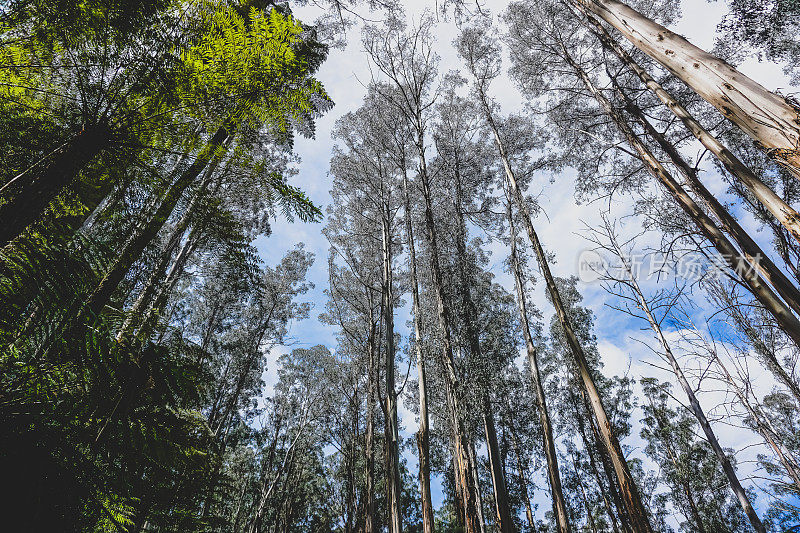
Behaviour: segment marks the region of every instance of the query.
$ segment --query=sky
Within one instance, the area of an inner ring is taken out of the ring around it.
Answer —
[[[361,44],[359,27],[349,29],[346,48],[333,49],[317,75],[335,102],[335,107],[318,121],[315,139],[297,139],[295,149],[302,159],[294,184],[302,188],[323,211],[330,202],[329,164],[333,143],[330,134],[337,119],[360,106],[371,76],[368,59]],[[335,329],[317,321],[326,303],[328,241],[321,233],[324,223],[305,223],[277,220],[272,223],[272,235],[257,240],[256,245],[265,262],[272,266],[299,241],[317,257],[308,276],[316,287],[305,296],[314,306],[310,318],[293,324],[290,343],[272,350],[265,376],[266,394],[270,395],[277,376],[277,358],[295,348],[323,344],[335,350]],[[593,247],[585,238],[585,226],[598,224],[605,203],[577,203],[574,198],[574,177],[566,171],[551,185],[547,175],[532,183],[529,193],[537,195],[543,212],[534,223],[547,250],[555,254],[554,275],[564,277],[577,274],[580,254]],[[595,331],[606,375],[628,375],[638,381],[643,375],[671,381],[677,394],[677,386],[672,375],[651,366],[658,361],[650,348],[656,345],[646,324],[610,308],[615,300],[597,283],[578,283],[584,299],[583,304],[595,313]],[[682,0],[683,18],[670,28],[708,51],[713,47],[715,28],[726,12],[724,1]],[[723,446],[745,450],[737,455],[740,474],[744,479],[756,473],[755,457],[764,451],[757,436],[718,419],[714,425]],[[789,93],[795,90],[777,65],[748,60],[738,69],[769,89]],[[441,58],[440,72],[461,66],[451,43],[457,32],[454,24],[442,21],[436,29],[437,51]],[[510,80],[504,76],[493,83],[492,94],[505,114],[520,108],[522,98]],[[492,252],[490,266],[497,279],[513,292],[513,283],[502,267],[509,251],[495,241],[487,247]],[[637,410],[632,414],[633,429],[631,437],[624,442],[631,456],[642,458],[647,466],[655,467],[643,454],[643,442],[638,436],[641,412]],[[712,419],[722,418],[725,396],[721,392],[700,390],[700,400]],[[403,2],[409,18],[416,19],[427,9],[432,11],[434,0]],[[713,193],[725,197],[725,186],[721,177],[710,169],[702,178]],[[404,436],[409,437],[418,429],[414,415],[401,405],[401,421]],[[756,223],[745,213],[736,211],[741,223],[768,249],[767,235],[756,233]],[[545,313],[545,324],[549,324],[552,311],[540,282],[536,288],[536,305]],[[405,346],[410,332],[406,326],[408,309],[400,311],[395,323]],[[619,200],[613,206],[612,215],[618,219],[630,214],[630,200]],[[548,494],[539,490],[532,498],[539,505],[538,516],[549,508]],[[320,12],[312,7],[304,7],[294,13],[302,20],[313,20]],[[772,385],[770,377],[756,371],[756,380],[760,389],[767,391]],[[404,454],[412,473],[417,468],[415,454],[410,447]],[[626,218],[624,232],[638,232],[638,219]],[[493,15],[500,14],[508,1],[492,2]],[[642,280],[645,290],[654,290],[658,281]],[[764,493],[760,491],[757,506],[763,509]],[[639,244],[643,245],[657,235],[646,235]],[[441,502],[441,494],[437,494],[436,506]],[[542,478],[539,487],[547,487]],[[366,17],[379,18],[376,13]]]

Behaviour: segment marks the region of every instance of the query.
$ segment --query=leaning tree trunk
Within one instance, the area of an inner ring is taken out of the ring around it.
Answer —
[[[597,452],[597,454],[601,456],[601,460],[608,485],[608,490],[604,484],[599,470],[595,456],[595,452],[600,449],[601,441],[598,434],[594,433],[595,438],[594,441],[595,446],[591,448],[587,439],[583,425],[582,418],[578,418],[579,427],[581,432],[581,437],[585,447],[588,451],[587,456],[589,460],[589,465],[602,497],[604,506],[614,532],[618,533],[622,530],[629,531],[625,524],[623,504],[619,497],[614,480],[613,469],[603,453]],[[609,498],[609,492],[616,508],[616,512],[612,506],[612,502]],[[621,530],[620,528],[619,521],[623,522]]]
[[[691,386],[685,376],[659,324],[651,310],[624,254],[612,239],[612,245],[616,254],[620,259],[625,267],[630,286],[635,293],[637,304],[644,314],[651,328],[655,334],[681,387],[689,401],[689,408],[697,420],[714,452],[722,466],[731,488],[754,529],[759,533],[767,532],[755,511],[731,463],[719,442]]]
[[[154,300],[159,284],[169,263],[171,257],[183,238],[193,220],[197,207],[208,194],[207,188],[217,165],[211,164],[206,170],[195,193],[173,230],[164,248],[160,254],[159,259],[148,280],[127,315],[117,335],[117,341],[122,341],[132,330],[136,326],[135,322],[140,319],[145,310]]]
[[[268,483],[267,472],[264,473],[264,478],[257,508],[248,529],[248,533],[257,533],[260,528],[260,524],[262,520],[267,503],[274,492],[277,485],[289,465],[293,464],[298,439],[302,435],[305,423],[304,421],[302,426],[299,428],[288,449],[285,453],[284,458],[271,482]]]
[[[573,451],[570,455],[574,473],[580,490],[581,497],[587,517],[588,524],[589,528],[592,533],[598,533],[598,531],[592,512],[584,483],[583,482],[579,470],[576,458]]]
[[[28,226],[39,219],[46,208],[66,186],[72,182],[84,167],[112,142],[112,136],[109,127],[103,123],[86,126],[64,144],[49,154],[41,161],[14,178],[0,189],[0,194],[4,200],[0,205],[0,248],[22,233]]]
[[[421,312],[420,308],[416,256],[411,215],[411,205],[407,172],[403,172],[403,178],[406,234],[410,266],[410,280],[412,296],[412,307],[415,347],[417,363],[420,410],[419,417],[419,429],[416,436],[419,456],[419,470],[420,492],[422,503],[423,533],[434,533],[434,518],[432,502],[430,476],[430,439],[426,371],[422,348]]]
[[[729,234],[739,247],[747,261],[758,270],[761,274],[773,287],[778,294],[795,313],[800,314],[800,291],[763,251],[738,222],[701,182],[695,169],[684,159],[675,146],[660,133],[647,118],[643,110],[630,99],[612,79],[616,89],[630,114],[635,117],[651,138],[655,140],[683,176],[690,187],[700,198],[719,221],[723,229]]]
[[[792,340],[796,345],[800,346],[800,322],[785,303],[765,284],[754,270],[752,265],[745,259],[702,209],[696,203],[637,136],[625,119],[616,111],[609,100],[595,87],[586,73],[574,60],[565,47],[562,47],[564,58],[575,71],[586,87],[593,95],[624,136],[629,144],[634,148],[650,173],[661,182],[687,215],[693,220],[702,234],[715,246],[721,257],[748,287],[750,291],[772,316],[780,327]],[[782,366],[775,356],[767,355],[770,369],[793,394],[800,400],[800,387]]]
[[[97,315],[109,301],[113,293],[130,268],[141,255],[149,243],[153,240],[172,213],[180,198],[187,188],[193,183],[210,162],[219,156],[219,151],[230,134],[226,127],[220,127],[203,149],[192,164],[171,186],[168,190],[155,213],[142,229],[129,239],[106,274],[92,293],[88,297],[79,316],[83,317]]]
[[[515,281],[521,324],[534,388],[536,393],[537,409],[543,436],[543,446],[547,463],[548,478],[550,485],[553,509],[559,533],[570,533],[571,530],[562,488],[552,427],[546,403],[546,398],[542,382],[541,374],[538,363],[538,354],[531,335],[526,302],[523,276],[516,244],[516,233],[511,203],[510,199],[507,206],[507,216],[510,230],[511,248],[511,263]]]
[[[430,262],[436,305],[437,317],[441,334],[442,351],[441,356],[451,421],[454,431],[456,477],[464,507],[465,533],[478,533],[482,530],[477,501],[477,489],[473,474],[474,466],[469,450],[470,445],[463,422],[463,411],[459,394],[459,381],[457,376],[450,332],[452,322],[449,309],[446,304],[443,276],[439,260],[438,242],[433,213],[432,198],[422,135],[417,140],[417,150],[419,154],[420,178],[425,207],[424,214],[426,230],[430,252]]]
[[[596,28],[596,34],[605,48],[612,51],[618,58],[634,72],[650,91],[658,97],[661,102],[665,104],[705,148],[712,152],[733,177],[738,180],[776,219],[796,240],[800,241],[800,215],[757,176],[709,131],[702,126],[676,98],[662,87],[643,67],[638,64],[630,54],[611,37],[602,24],[583,10]]]
[[[392,236],[390,230],[390,207],[387,202],[382,208],[383,297],[385,302],[384,309],[384,319],[386,348],[385,355],[386,391],[386,445],[388,470],[387,475],[388,492],[389,496],[390,533],[401,533],[402,529],[401,502],[401,486],[399,462],[399,437],[397,407],[397,396],[395,382],[394,304],[394,298],[392,278]]]
[[[532,224],[530,214],[519,187],[497,127],[492,117],[490,108],[484,94],[481,96],[486,119],[492,129],[496,143],[512,193],[525,223],[528,236],[536,256],[560,324],[563,330],[577,367],[578,373],[590,402],[603,438],[604,445],[611,459],[621,490],[631,524],[636,533],[652,533],[647,512],[641,500],[638,488],[631,474],[617,437],[610,423],[599,392],[590,371],[585,354],[572,326],[549,266],[547,257]]]
[[[660,63],[757,142],[772,157],[792,170],[800,178],[800,114],[797,106],[781,96],[771,92],[721,59],[693,45],[684,38],[641,14],[618,0],[574,0],[612,26],[639,49]]]
[[[625,505],[621,497],[613,466],[603,446],[603,440],[601,435],[592,419],[592,410],[584,392],[579,391],[580,400],[575,392],[571,396],[579,433],[583,444],[589,458],[589,462],[598,483],[598,487],[603,496],[607,513],[614,524],[617,516],[623,530],[627,533],[631,531],[630,521],[627,517]],[[599,457],[607,485],[607,490],[600,477],[600,473],[595,460],[595,454]],[[609,494],[616,510],[616,516],[610,505],[606,504]],[[587,434],[586,427],[587,421],[591,432],[591,437]],[[580,405],[584,406],[582,411]]]
[[[477,515],[480,527],[480,533],[486,533],[486,528],[487,522],[484,513],[484,504],[479,475],[477,467],[478,462],[475,441],[471,439],[469,445],[468,451],[473,468],[471,470],[472,481],[475,487]]]
[[[183,273],[189,259],[202,240],[201,229],[195,229],[190,232],[174,260],[165,278],[158,288],[154,296],[153,303],[146,311],[136,336],[140,339],[145,339],[155,331],[169,297]]]
[[[513,523],[509,507],[507,490],[497,436],[494,418],[488,396],[484,396],[483,416],[484,428],[488,451],[489,464],[494,494],[497,529],[502,533],[510,533],[514,531]]]
[[[511,435],[512,443],[516,459],[517,474],[519,478],[521,497],[525,506],[528,528],[535,531],[535,521],[532,507],[530,501],[527,476],[523,460],[522,448],[518,438],[513,428],[513,417],[511,413],[510,405],[508,406],[509,422],[509,430]]]

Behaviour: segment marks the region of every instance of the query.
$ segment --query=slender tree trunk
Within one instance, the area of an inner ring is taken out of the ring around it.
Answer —
[[[722,466],[731,488],[738,500],[745,514],[756,531],[765,533],[766,530],[754,509],[731,463],[720,444],[691,386],[685,376],[659,324],[651,310],[624,254],[617,244],[613,236],[610,236],[615,253],[620,259],[625,267],[630,287],[635,291],[638,306],[645,315],[651,328],[655,334],[681,387],[689,401],[689,408],[697,420],[714,452]]]
[[[689,508],[688,514],[684,508],[683,513],[686,519],[694,523],[697,533],[705,533],[706,531],[704,523],[697,507],[695,498],[689,482],[688,476],[684,475],[681,480],[676,482],[676,486],[672,487],[677,491],[683,491],[687,499],[687,503]],[[675,469],[680,471],[678,464],[677,454],[674,450],[670,441],[670,432],[666,429],[660,413],[656,408],[651,398],[647,397],[659,430],[664,437],[663,445],[669,460]],[[726,522],[722,518],[721,523]]]
[[[705,148],[712,152],[722,164],[754,197],[764,207],[777,219],[796,240],[800,241],[800,215],[768,186],[762,181],[710,132],[703,127],[675,97],[663,88],[643,67],[638,64],[630,54],[615,41],[599,21],[590,15],[580,6],[596,29],[596,34],[605,48],[611,51],[638,76],[645,86],[665,104]]]
[[[496,518],[498,529],[501,533],[509,533],[514,531],[508,500],[507,488],[503,471],[494,418],[489,399],[487,394],[484,398],[483,420],[488,452],[489,464],[494,494]]]
[[[702,234],[713,244],[729,267],[736,272],[752,293],[773,317],[784,332],[793,340],[796,345],[800,346],[800,322],[789,309],[768,286],[764,284],[753,268],[705,213],[642,142],[624,119],[613,107],[610,101],[595,87],[586,73],[574,60],[564,46],[563,51],[564,57],[619,129],[629,143],[637,152],[650,173],[663,184],[685,212],[695,223]],[[786,371],[773,355],[769,361],[771,369],[799,400],[800,398],[800,387]]]
[[[305,428],[307,413],[304,413],[304,418],[295,436],[292,440],[287,451],[285,453],[284,458],[271,482],[268,482],[266,471],[262,485],[262,489],[258,506],[250,524],[249,533],[257,533],[260,528],[260,523],[268,500],[275,490],[277,485],[289,467],[294,464],[294,460],[296,449],[296,445]]]
[[[434,519],[431,492],[430,473],[430,443],[427,386],[425,362],[422,350],[421,312],[420,306],[415,245],[414,241],[409,188],[407,173],[403,172],[403,178],[405,209],[405,223],[410,266],[410,278],[412,297],[412,308],[415,346],[418,376],[419,400],[420,404],[419,427],[416,437],[419,456],[419,476],[422,507],[423,533],[433,533],[434,525]]]
[[[516,459],[517,474],[519,478],[520,482],[521,495],[525,506],[526,514],[526,518],[528,525],[530,531],[535,531],[536,526],[533,512],[530,501],[527,476],[523,462],[522,448],[517,435],[513,428],[513,420],[511,418],[509,426],[511,435],[512,445]],[[509,417],[511,417],[511,410],[509,405]]]
[[[507,214],[511,243],[511,264],[514,276],[520,317],[534,389],[536,394],[537,410],[542,431],[544,451],[547,463],[547,470],[551,493],[553,509],[559,533],[570,533],[571,530],[562,488],[552,427],[547,407],[545,394],[538,362],[538,354],[532,338],[528,316],[523,276],[516,244],[517,237],[510,198],[507,203]]]
[[[790,451],[786,448],[781,437],[768,418],[763,413],[758,405],[753,406],[747,397],[746,391],[742,391],[715,352],[710,352],[716,364],[722,371],[726,381],[739,399],[740,403],[744,406],[765,441],[775,452],[784,468],[795,486],[795,490],[800,494],[800,466]]]
[[[390,533],[401,533],[402,529],[401,502],[401,484],[399,464],[399,436],[395,379],[394,306],[394,298],[392,278],[392,237],[390,229],[390,207],[387,202],[383,207],[382,225],[383,275],[384,319],[386,347],[385,357],[386,389],[386,445],[388,470],[387,475],[388,492],[389,496]]]
[[[378,533],[375,522],[376,517],[374,471],[374,406],[376,401],[377,385],[375,362],[375,344],[376,328],[370,317],[370,333],[368,337],[368,354],[369,390],[367,404],[365,440],[365,454],[366,458],[365,465],[366,504],[365,509],[365,533]]]
[[[461,471],[458,463],[459,459],[456,449],[457,436],[454,427],[451,432],[452,446],[451,450],[452,454],[451,463],[452,461],[454,487],[453,488],[454,516],[455,527],[459,531],[465,530],[465,505],[463,499],[463,490],[464,482],[461,476]]]
[[[476,449],[474,440],[470,440],[468,451],[471,463],[473,467],[468,473],[471,477],[475,487],[477,513],[480,529],[479,528],[480,533],[486,533],[486,526],[487,522],[484,513],[484,504],[477,467],[478,463]]]
[[[639,49],[661,64],[751,137],[774,158],[794,171],[797,176],[800,165],[800,118],[797,106],[780,96],[769,91],[719,58],[693,45],[684,38],[641,14],[618,0],[574,0],[612,26]]]
[[[585,488],[585,486],[582,480],[578,469],[577,462],[573,454],[571,457],[574,471],[580,490],[582,499],[587,516],[588,523],[590,528],[593,533],[598,533],[597,527],[594,520],[592,510],[589,504],[589,500]]]
[[[235,510],[231,518],[232,526],[232,530],[234,533],[238,533],[241,514],[242,506],[243,506],[245,497],[247,493],[248,486],[248,482],[242,482],[242,486]]]
[[[664,151],[685,178],[690,187],[701,199],[720,222],[721,226],[734,240],[749,263],[755,267],[794,312],[800,314],[800,291],[771,260],[760,247],[700,181],[696,171],[682,156],[675,147],[653,125],[647,118],[641,108],[628,98],[621,89],[614,82],[618,93],[623,100],[627,109],[637,120]]]
[[[579,400],[576,394],[572,396],[576,419],[581,439],[589,457],[589,461],[595,473],[599,489],[606,501],[609,493],[616,510],[616,515],[621,523],[621,529],[627,533],[631,531],[630,521],[627,516],[625,505],[620,495],[614,469],[602,445],[602,437],[592,419],[591,406],[585,395],[581,390]],[[607,484],[607,490],[601,479],[595,460],[595,454],[599,456]],[[610,505],[606,503],[606,509],[613,523],[615,515]],[[588,422],[591,433],[591,438],[587,435],[585,422]],[[578,406],[583,405],[583,410]]]
[[[688,482],[684,482],[684,489],[690,509],[691,514],[697,528],[697,533],[706,533],[706,529],[703,522],[696,503],[693,493],[690,488]]]
[[[211,182],[214,172],[218,166],[219,160],[215,160],[207,168],[191,200],[175,226],[160,256],[158,263],[152,271],[148,280],[128,314],[117,335],[117,340],[120,341],[128,335],[147,307],[153,300],[157,293],[158,283],[164,275],[164,271],[169,263],[170,258],[193,221],[197,207],[209,194],[208,188]]]
[[[464,506],[465,533],[478,533],[482,527],[478,515],[476,487],[472,473],[474,468],[469,451],[470,445],[465,431],[457,376],[450,332],[452,320],[445,300],[443,277],[439,260],[438,243],[433,214],[432,199],[426,162],[423,136],[418,134],[417,145],[420,161],[420,181],[425,204],[425,224],[430,250],[433,285],[436,300],[437,318],[441,332],[442,352],[441,356],[445,374],[445,379],[450,415],[455,434],[455,452],[457,472],[456,479],[462,484],[459,488]],[[419,117],[416,123],[421,124]]]
[[[91,124],[86,126],[68,141],[52,152],[41,161],[14,178],[0,189],[0,193],[5,201],[0,204],[0,248],[22,233],[28,226],[39,219],[46,208],[67,185],[72,182],[82,169],[103,150],[111,144],[112,138],[109,127],[104,124]]]
[[[606,474],[606,478],[609,483],[609,488],[607,489],[602,480],[594,454],[590,450],[587,454],[592,472],[602,497],[604,506],[606,513],[610,520],[615,533],[619,533],[620,527],[618,522],[617,515],[612,507],[612,503],[609,499],[608,493],[611,492],[616,495],[615,504],[617,507],[618,511],[623,508],[623,504],[619,499],[613,480],[613,471],[610,469],[605,470]],[[584,435],[584,445],[588,444]],[[604,464],[604,470],[606,465]]]
[[[185,270],[186,264],[200,242],[201,238],[199,234],[199,230],[192,230],[185,241],[172,264],[163,281],[158,288],[153,300],[153,305],[146,311],[137,334],[138,338],[145,338],[153,333],[157,329],[159,317],[161,318],[165,306],[177,283]]]
[[[589,399],[603,437],[603,441],[611,459],[619,482],[632,527],[636,533],[652,533],[647,513],[642,503],[638,488],[630,472],[617,437],[612,428],[604,407],[598,390],[591,375],[585,355],[578,339],[575,334],[558,290],[543,248],[533,227],[529,213],[508,158],[501,138],[484,95],[481,95],[486,118],[493,131],[495,139],[511,190],[524,220],[528,236],[538,261],[559,321],[563,329],[578,369],[578,373]]]

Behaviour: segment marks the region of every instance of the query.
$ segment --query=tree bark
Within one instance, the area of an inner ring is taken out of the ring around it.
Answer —
[[[768,90],[743,74],[721,59],[693,45],[684,38],[641,14],[618,0],[574,0],[576,4],[581,5],[611,25],[640,50],[661,64],[746,133],[779,162],[787,167],[800,177],[800,117],[797,106],[786,99]]]
[[[547,407],[545,394],[538,362],[538,354],[531,335],[526,302],[523,276],[516,244],[517,237],[510,198],[507,204],[507,215],[511,244],[511,264],[514,276],[521,324],[534,388],[536,395],[537,409],[543,437],[543,446],[547,463],[548,476],[551,492],[552,505],[559,533],[570,533],[571,530],[562,488],[552,427]]]
[[[47,207],[63,188],[73,181],[82,169],[103,150],[109,146],[112,140],[111,131],[106,124],[93,124],[86,126],[68,141],[45,157],[46,158],[14,178],[0,189],[0,193],[6,199],[0,206],[0,248],[18,236],[31,224],[38,220]]]
[[[695,223],[702,234],[713,244],[729,267],[738,275],[756,298],[774,318],[783,331],[791,338],[796,345],[800,346],[800,323],[787,306],[761,279],[747,260],[743,258],[728,239],[642,142],[620,114],[614,108],[609,100],[595,87],[586,73],[574,60],[564,46],[563,50],[564,58],[575,71],[586,87],[594,96],[647,167],[649,172],[661,182],[684,211]],[[775,357],[767,355],[771,369],[786,387],[800,400],[800,388]]]
[[[627,464],[617,437],[612,428],[590,370],[582,347],[575,334],[551,272],[544,250],[533,227],[528,210],[512,169],[501,138],[484,95],[481,95],[486,119],[493,131],[496,143],[510,187],[526,226],[528,236],[538,261],[557,315],[578,368],[578,373],[591,403],[592,409],[603,437],[603,442],[612,461],[621,489],[632,527],[636,533],[652,533],[647,513]]]
[[[796,240],[800,241],[800,214],[787,203],[762,181],[710,132],[703,127],[674,96],[667,91],[614,40],[598,20],[587,13],[588,18],[596,28],[596,34],[606,49],[610,50],[639,77],[646,87],[664,103],[706,149],[712,152],[733,177],[741,182],[744,186],[786,229]]]
[[[260,528],[260,524],[267,502],[274,491],[278,483],[287,469],[294,461],[297,441],[302,434],[304,427],[301,426],[285,454],[284,458],[271,482],[269,482],[265,473],[262,489],[259,500],[259,503],[249,528],[249,533],[257,533]]]
[[[386,433],[385,437],[388,467],[387,476],[388,491],[389,497],[390,533],[401,533],[402,529],[401,502],[401,485],[399,465],[399,436],[395,379],[394,306],[394,298],[392,278],[392,236],[390,230],[390,207],[387,202],[382,207],[382,240],[383,274],[384,322],[386,349],[385,353],[386,405]]]
[[[431,493],[430,472],[430,445],[429,422],[426,371],[422,348],[422,333],[416,255],[411,214],[411,207],[408,178],[407,174],[404,170],[403,177],[406,234],[410,266],[410,280],[412,296],[412,310],[418,378],[419,402],[420,402],[419,427],[416,437],[419,457],[419,472],[420,492],[422,504],[423,533],[433,533],[434,527],[434,518]]]

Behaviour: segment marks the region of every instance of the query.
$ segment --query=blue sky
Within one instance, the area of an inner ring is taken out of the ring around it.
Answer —
[[[297,139],[296,150],[302,159],[296,181],[323,210],[330,201],[331,180],[328,172],[333,142],[329,136],[336,119],[360,106],[370,74],[367,58],[361,47],[359,28],[352,28],[346,48],[333,50],[318,74],[335,102],[335,108],[318,121],[316,139]],[[328,244],[321,231],[324,224],[289,223],[278,219],[273,224],[273,234],[255,243],[266,263],[273,265],[298,242],[304,242],[317,258],[309,277],[317,287],[306,296],[315,306],[310,318],[292,325],[292,345],[276,348],[270,356],[270,364],[265,375],[269,393],[277,375],[276,359],[293,348],[323,344],[335,349],[335,331],[317,320],[325,305],[324,289],[327,285],[327,267]],[[531,193],[540,193],[539,201],[547,216],[539,216],[535,222],[545,247],[556,254],[557,261],[553,268],[555,275],[565,277],[576,274],[579,254],[591,246],[582,235],[585,224],[596,224],[600,217],[600,204],[577,204],[574,199],[572,177],[567,172],[550,185],[547,175],[532,184]],[[597,283],[579,284],[585,303],[596,315],[596,332],[606,374],[627,374],[636,379],[652,375],[672,381],[671,374],[655,371],[650,364],[656,360],[646,345],[654,346],[651,332],[642,330],[647,325],[609,308],[610,297]],[[720,1],[683,0],[683,19],[672,28],[700,47],[709,49],[713,46],[714,30],[725,12],[725,3]],[[753,459],[763,449],[759,444],[756,436],[719,421],[715,427],[724,446],[747,450],[737,456],[741,473],[747,476],[754,472]],[[748,60],[739,69],[770,89],[793,92],[779,66]],[[460,65],[451,45],[455,32],[455,25],[442,22],[436,32],[442,61],[440,71]],[[520,105],[521,98],[508,78],[500,78],[493,86],[493,95],[502,106],[503,112],[515,111]],[[502,266],[508,251],[496,243],[488,247],[492,252],[491,267],[496,276],[511,291],[513,287]],[[701,391],[700,396],[704,406],[712,415],[722,414],[723,394]],[[625,443],[633,448],[632,454],[643,458],[638,437],[640,412],[635,412],[631,420],[634,424],[633,437]],[[720,176],[707,171],[702,178],[713,192],[723,194],[725,187]],[[434,3],[430,1],[404,2],[410,16],[415,17]],[[416,421],[410,412],[402,410],[401,415],[406,437],[416,431]],[[630,200],[621,199],[613,206],[613,216],[618,218],[630,214]],[[545,314],[548,324],[551,310],[540,284],[537,288],[537,305]],[[409,333],[406,326],[406,311],[395,321],[405,344]],[[540,506],[540,513],[548,508],[547,495],[540,491],[532,497]],[[314,19],[319,13],[310,7],[297,10],[300,19]],[[755,230],[755,222],[743,212],[736,212],[745,228]],[[768,390],[772,385],[769,376],[757,375],[761,390]],[[409,467],[414,469],[417,462],[413,453],[406,453]],[[627,229],[636,232],[637,220],[629,219]],[[769,249],[765,234],[755,233],[756,237]],[[507,2],[492,2],[496,14]],[[643,283],[646,290],[655,287],[655,281]],[[645,236],[642,245],[657,235]]]

